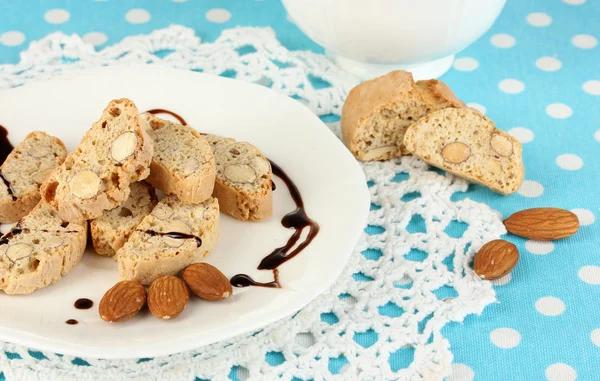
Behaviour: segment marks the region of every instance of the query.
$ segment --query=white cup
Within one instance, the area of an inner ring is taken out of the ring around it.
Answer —
[[[402,69],[412,72],[416,79],[437,78],[446,72],[452,65],[455,53],[461,51],[482,36],[492,25],[499,15],[507,0],[282,0],[290,17],[309,38],[325,48],[327,54],[337,65],[362,79],[372,78],[397,69]]]

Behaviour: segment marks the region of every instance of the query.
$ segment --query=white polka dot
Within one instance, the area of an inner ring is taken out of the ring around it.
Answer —
[[[571,211],[578,216],[579,224],[582,226],[590,225],[593,224],[595,220],[595,216],[594,215],[590,210],[586,209],[582,209],[578,208],[579,209],[572,209]]]
[[[582,159],[578,156],[573,154],[560,154],[556,159],[556,164],[561,168],[567,170],[578,170],[582,168],[584,164]]]
[[[479,67],[479,62],[473,58],[469,57],[463,57],[456,59],[454,63],[454,68],[459,71],[473,71]]]
[[[544,71],[556,71],[560,69],[562,65],[561,61],[556,58],[552,57],[540,57],[536,62],[536,66],[540,69]]]
[[[596,131],[594,135],[594,137],[599,143],[600,141],[600,129]]]
[[[533,254],[540,255],[544,255],[548,254],[554,250],[554,246],[553,242],[549,241],[528,240],[525,245],[527,251]]]
[[[597,40],[594,36],[582,34],[581,35],[577,35],[573,37],[571,41],[573,45],[574,45],[579,48],[584,49],[590,49],[594,48],[597,44],[598,42]]]
[[[496,34],[491,37],[491,42],[495,47],[500,48],[509,48],[513,47],[516,43],[516,42],[515,38],[510,35],[506,34]]]
[[[151,16],[149,12],[144,9],[132,9],[126,13],[125,17],[128,22],[132,24],[140,24],[148,22],[151,18]]]
[[[572,115],[573,111],[572,110],[568,105],[560,103],[555,103],[548,105],[546,108],[546,113],[553,118],[559,119],[563,119],[568,118]]]
[[[529,129],[522,127],[515,127],[508,131],[508,133],[516,138],[522,143],[526,143],[531,142],[534,138],[534,132]]]
[[[83,36],[83,40],[87,43],[92,45],[97,46],[104,44],[107,40],[107,36],[103,33],[99,32],[92,32],[88,33]]]
[[[67,11],[63,9],[54,9],[46,12],[44,16],[45,20],[49,23],[54,24],[61,24],[67,22],[70,18],[70,13]]]
[[[485,114],[487,111],[486,107],[480,104],[476,103],[468,103],[467,106],[472,108],[475,109],[483,114]]]
[[[288,21],[293,24],[296,24],[295,20],[294,20],[288,13],[286,17],[287,21]]]
[[[526,19],[529,24],[533,26],[540,27],[544,27],[550,25],[552,21],[552,19],[548,14],[539,12],[540,13],[532,13],[528,15]]]
[[[452,371],[451,375],[447,379],[447,381],[472,381],[474,378],[474,371],[468,366],[464,364],[458,363],[453,363],[452,366]]]
[[[593,330],[590,335],[592,341],[596,346],[600,347],[600,328]]]
[[[584,266],[579,270],[578,275],[580,279],[586,283],[594,285],[600,284],[600,267],[596,266]]]
[[[586,0],[563,0],[564,3],[571,5],[579,5],[584,4]]]
[[[512,276],[511,273],[508,273],[508,274],[501,278],[491,281],[492,285],[495,286],[502,286],[507,284],[512,280]]]
[[[523,92],[525,88],[525,86],[521,81],[514,79],[505,79],[501,81],[500,82],[498,86],[501,91],[511,94],[515,94]]]
[[[517,192],[521,195],[525,197],[538,197],[543,194],[544,190],[543,186],[538,182],[530,180],[525,180],[522,184]]]
[[[548,381],[575,381],[577,377],[577,373],[571,366],[561,363],[556,363],[547,367],[545,373],[546,377]]]
[[[589,80],[583,84],[583,90],[588,93],[592,95],[600,95],[600,81],[598,80]]]
[[[565,311],[565,306],[564,302],[560,299],[555,297],[547,296],[549,297],[543,297],[537,300],[535,304],[536,310],[540,313],[547,316],[557,316],[561,314]]]
[[[173,2],[180,3],[186,2],[188,0],[172,0]]]
[[[25,41],[25,35],[22,33],[18,31],[9,31],[0,35],[0,44],[2,44],[8,46],[17,46],[21,44]]]
[[[508,349],[516,347],[520,343],[521,339],[521,335],[515,330],[511,328],[500,328],[493,330],[490,334],[490,338],[493,344],[501,348]]]
[[[217,9],[212,9],[207,12],[206,15],[206,19],[214,23],[222,23],[226,22],[231,18],[231,14],[228,10],[221,8],[215,8]]]

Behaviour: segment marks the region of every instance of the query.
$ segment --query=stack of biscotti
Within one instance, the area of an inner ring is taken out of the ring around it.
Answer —
[[[153,155],[153,143],[142,124],[136,105],[129,99],[119,99],[110,102],[99,119],[86,134],[77,148],[67,156],[65,160],[42,186],[41,191],[43,199],[58,211],[59,216],[67,221],[78,221],[98,218],[106,211],[117,207],[128,198],[131,183],[142,180],[148,176],[150,163]]]
[[[190,127],[148,114],[141,114],[130,99],[112,100],[73,152],[67,154],[64,145],[57,139],[41,132],[33,132],[10,154],[0,169],[0,222],[21,220],[0,241],[0,288],[7,293],[28,293],[57,281],[71,270],[81,258],[84,251],[89,220],[92,242],[97,254],[112,257],[117,260],[122,280],[135,280],[148,284],[162,276],[176,274],[188,265],[199,261],[212,251],[218,238],[220,202],[224,212],[238,219],[254,221],[265,219],[272,214],[272,171],[270,163],[258,149],[250,144],[212,135],[202,135]],[[154,188],[166,195],[160,202]]]
[[[468,108],[442,81],[434,80],[414,81],[410,73],[403,71],[394,71],[383,76],[361,83],[350,91],[342,110],[341,125],[344,142],[355,157],[362,161],[385,160],[412,154],[432,165],[469,180],[483,185],[500,194],[510,194],[516,191],[524,180],[524,171],[520,143],[513,137],[495,127],[492,121],[476,110]]]
[[[143,114],[139,117],[144,123],[147,132],[154,142],[154,154],[150,167],[150,174],[146,180],[149,184],[163,192],[165,196],[156,206],[125,217],[123,211],[118,211],[120,221],[124,219],[142,218],[136,223],[129,223],[128,238],[119,248],[115,247],[121,280],[135,280],[148,284],[162,276],[176,274],[188,265],[199,261],[212,251],[218,238],[219,203],[211,197],[215,181],[215,160],[208,142],[194,129],[176,122],[159,118],[151,114]],[[116,225],[117,216],[111,216],[112,225]],[[115,236],[119,233],[112,232],[109,236]]]
[[[341,119],[341,126],[344,143],[357,158],[363,161],[386,160],[409,154],[403,143],[403,138],[407,128],[424,116],[433,111],[446,108],[460,108],[465,106],[443,82],[436,80],[414,81],[412,74],[404,71],[393,71],[386,75],[361,83],[350,91],[343,107]]]

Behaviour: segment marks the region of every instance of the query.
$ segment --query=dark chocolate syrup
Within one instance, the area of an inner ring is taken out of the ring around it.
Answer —
[[[8,243],[11,238],[23,232],[20,222],[19,222],[7,233],[0,239],[0,245],[3,245]]]
[[[78,324],[78,321],[74,319],[68,319],[65,323],[69,325],[74,325]]]
[[[161,109],[157,108],[158,109],[152,109],[145,112],[147,112],[151,114],[167,114],[172,116],[178,120],[182,125],[187,125],[187,122],[181,116],[174,112],[165,109]]]
[[[88,309],[92,308],[93,304],[93,301],[89,299],[85,298],[80,298],[75,301],[74,306],[77,309],[83,310],[84,309]]]
[[[14,202],[15,200],[16,202],[17,198],[15,195],[13,190],[12,190],[10,182],[6,178],[2,172],[0,170],[0,178],[3,182],[7,188],[7,191],[8,193],[11,197]]]
[[[278,269],[273,270],[274,280],[271,282],[258,282],[252,279],[249,275],[245,274],[238,274],[231,278],[230,282],[233,286],[238,287],[242,287],[255,286],[269,288],[281,288],[281,285],[279,284]]]
[[[275,182],[272,181],[272,186],[271,184],[272,190],[273,191],[277,190],[276,189],[276,185]]]
[[[3,164],[8,155],[11,153],[14,148],[10,142],[8,138],[8,130],[2,126],[0,124],[0,165]]]
[[[263,259],[260,263],[257,269],[262,270],[273,270],[274,281],[266,283],[256,282],[251,277],[246,274],[238,274],[233,276],[230,281],[233,286],[240,287],[255,286],[275,288],[281,288],[278,277],[278,267],[297,255],[310,244],[317,235],[319,231],[319,226],[316,222],[309,218],[306,212],[302,198],[297,187],[288,175],[276,164],[270,160],[274,176],[278,176],[286,185],[296,205],[296,209],[283,217],[281,222],[284,227],[294,229],[295,231],[284,246],[277,248]],[[304,241],[300,242],[296,248],[290,252],[291,248],[295,246],[301,236],[303,229],[309,227],[308,234]]]
[[[141,231],[152,236],[166,236],[170,238],[177,239],[190,239],[192,238],[196,240],[197,247],[201,247],[202,243],[202,242],[201,238],[194,235],[185,233],[177,232],[159,232],[151,230],[144,230],[146,231]]]

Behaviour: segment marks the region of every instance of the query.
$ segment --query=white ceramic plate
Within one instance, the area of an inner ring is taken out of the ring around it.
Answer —
[[[331,285],[343,268],[365,225],[369,206],[369,195],[362,170],[348,151],[318,118],[300,103],[263,87],[229,79],[185,71],[147,66],[105,68],[82,71],[67,78],[36,83],[0,92],[0,124],[8,128],[10,141],[16,146],[30,131],[43,130],[62,139],[71,151],[112,98],[126,97],[133,99],[141,111],[153,108],[166,108],[178,113],[197,129],[252,142],[285,170],[300,189],[309,216],[320,224],[320,233],[302,253],[279,268],[282,289],[249,288],[237,289],[232,297],[222,302],[206,302],[193,297],[183,313],[173,321],[160,321],[146,311],[127,322],[109,324],[100,319],[96,308],[104,292],[118,281],[117,265],[112,259],[99,257],[89,250],[74,271],[56,284],[26,296],[0,295],[0,339],[37,349],[72,355],[105,358],[153,357],[188,350],[258,329],[299,310]],[[220,240],[215,251],[206,260],[221,269],[228,277],[245,272],[260,281],[272,280],[271,272],[255,270],[261,259],[275,248],[284,245],[292,231],[281,226],[280,219],[295,207],[284,183],[276,178],[277,189],[274,193],[274,216],[267,221],[258,223],[244,223],[222,215]],[[95,302],[93,309],[79,311],[72,306],[75,300],[84,297]],[[76,319],[80,324],[67,326],[66,319]]]

